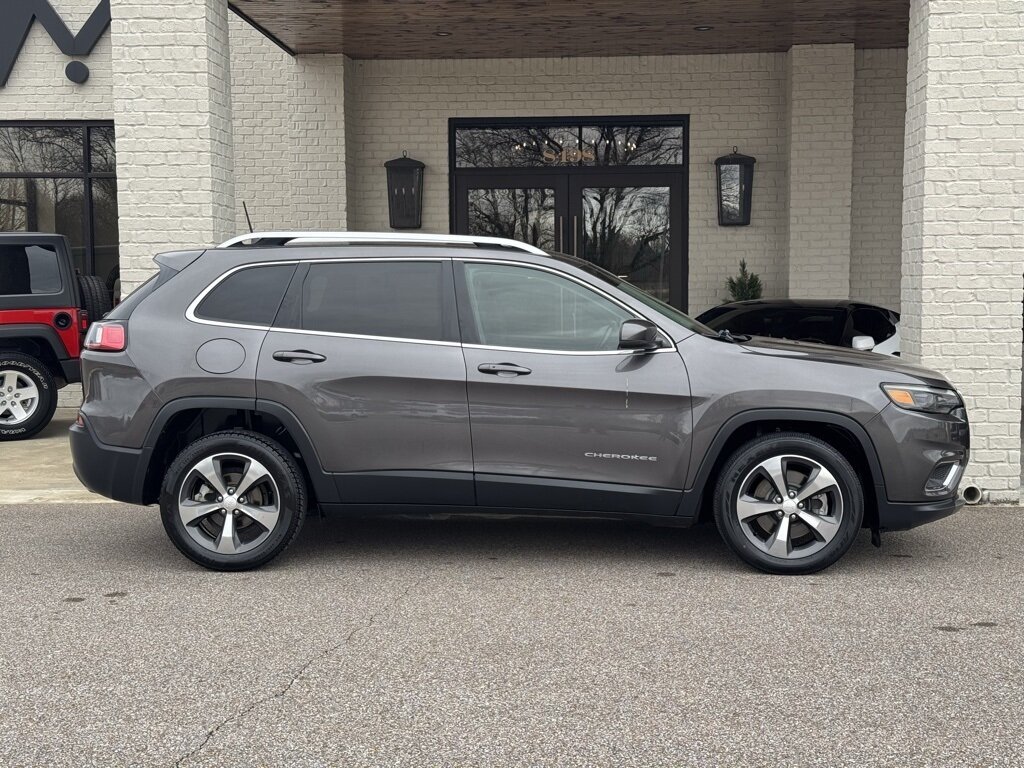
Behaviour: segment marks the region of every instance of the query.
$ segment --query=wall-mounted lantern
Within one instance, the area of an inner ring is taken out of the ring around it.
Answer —
[[[717,179],[718,201],[718,223],[722,226],[737,226],[750,224],[753,177],[755,158],[737,153],[737,148],[733,146],[733,153],[715,159]]]
[[[424,163],[409,157],[404,150],[401,157],[385,162],[388,189],[389,219],[391,229],[417,229],[421,227],[423,180]]]

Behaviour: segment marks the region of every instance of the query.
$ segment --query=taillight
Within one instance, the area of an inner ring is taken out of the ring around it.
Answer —
[[[96,322],[91,325],[85,340],[85,349],[92,351],[99,351],[116,352],[123,351],[126,347],[126,331],[124,326],[118,323],[108,322]]]
[[[82,309],[77,310],[78,322],[78,328],[80,333],[84,333],[88,330],[89,324],[89,319],[88,312]]]

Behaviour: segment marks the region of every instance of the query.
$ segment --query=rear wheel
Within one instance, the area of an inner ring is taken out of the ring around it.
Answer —
[[[52,374],[38,359],[21,353],[0,351],[0,441],[11,441],[31,437],[47,426],[53,417],[57,403],[57,390]]]
[[[719,477],[714,494],[716,524],[725,541],[747,563],[770,573],[797,574],[819,571],[834,563],[850,548],[862,524],[864,513],[864,500],[860,479],[848,461],[834,447],[815,437],[797,433],[779,433],[758,438],[745,444],[730,457]]]
[[[161,516],[166,532],[179,550],[196,563],[212,569],[234,571],[255,568],[271,560],[285,549],[301,528],[306,506],[304,482],[295,461],[280,444],[259,434],[242,431],[232,431],[213,434],[196,440],[180,453],[166,472],[160,496]]]

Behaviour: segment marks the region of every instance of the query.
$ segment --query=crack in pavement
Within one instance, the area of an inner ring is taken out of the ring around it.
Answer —
[[[371,615],[368,621],[363,625],[353,628],[343,640],[314,655],[303,663],[287,683],[276,692],[253,701],[248,706],[224,719],[214,727],[208,730],[204,738],[197,746],[174,762],[174,767],[178,768],[198,755],[221,729],[242,719],[267,702],[284,698],[295,684],[313,664],[326,658],[349,643],[357,633],[370,629],[380,617],[396,608],[414,588],[425,579],[419,579],[412,583],[392,602]]]

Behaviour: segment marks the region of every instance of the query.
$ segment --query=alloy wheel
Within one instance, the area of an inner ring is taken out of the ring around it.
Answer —
[[[770,556],[790,560],[804,558],[820,551],[832,541],[840,530],[844,513],[842,492],[833,474],[817,460],[797,455],[778,455],[762,461],[749,472],[740,485],[735,504],[735,513],[745,536],[754,546]]]
[[[188,535],[205,549],[223,555],[234,555],[250,551],[264,542],[276,528],[281,518],[281,499],[276,482],[264,465],[253,458],[236,453],[219,453],[199,460],[187,473],[178,496],[178,513]]]
[[[19,370],[5,369],[0,371],[0,425],[7,426],[17,426],[31,419],[38,408],[40,399],[37,385],[29,376]]]

